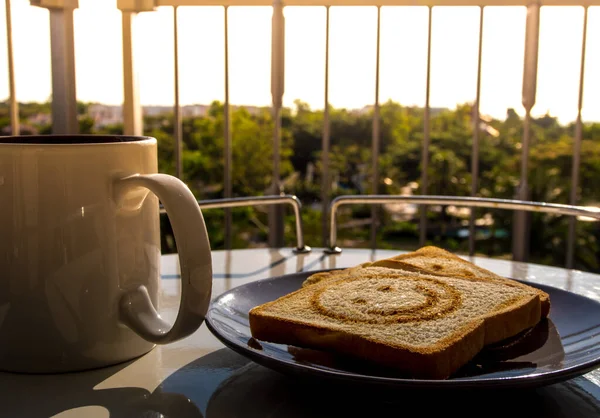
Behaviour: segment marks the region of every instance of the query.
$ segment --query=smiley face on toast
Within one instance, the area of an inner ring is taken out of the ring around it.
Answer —
[[[343,279],[323,284],[312,296],[312,306],[318,311],[326,316],[343,320],[376,324],[389,323],[401,323],[423,321],[439,318],[448,314],[460,307],[462,300],[460,292],[442,281],[431,278],[422,278],[410,276],[400,279],[394,277],[382,278],[366,275],[358,277]]]

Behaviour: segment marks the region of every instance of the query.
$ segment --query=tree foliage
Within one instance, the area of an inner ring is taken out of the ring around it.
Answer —
[[[475,122],[470,104],[462,104],[453,109],[431,109],[427,175],[428,181],[427,194],[467,196],[471,194],[474,128],[479,132],[479,171],[476,196],[515,199],[519,180],[522,155],[523,119],[510,108],[504,120],[483,117]],[[320,212],[324,110],[313,110],[305,103],[297,100],[293,108],[283,110],[281,120],[280,170],[283,191],[297,195],[306,205],[303,210],[307,244],[321,245],[321,216]],[[422,193],[422,165],[424,134],[424,112],[422,108],[405,106],[389,101],[380,107],[380,141],[377,192],[387,194],[405,193],[408,187],[413,193]],[[372,139],[373,129],[373,109],[351,110],[329,108],[331,198],[341,194],[373,193]],[[232,145],[232,188],[234,197],[270,194],[273,174],[273,118],[269,108],[240,108],[232,108],[230,122]],[[559,203],[570,203],[575,124],[562,125],[551,115],[532,119],[528,164],[528,180],[531,200]],[[221,198],[224,193],[224,109],[222,103],[213,102],[203,116],[182,118],[184,179],[198,199]],[[531,231],[531,260],[547,264],[564,265],[568,219],[534,213]],[[586,123],[583,128],[579,173],[578,205],[600,205],[600,194],[595,181],[600,175],[600,123]],[[511,252],[512,212],[476,210],[477,219],[493,219],[479,228],[477,249],[487,255],[506,257]],[[465,232],[468,218],[444,207],[429,212],[429,241],[457,251],[466,251]],[[159,171],[175,175],[175,155],[173,114],[144,117],[144,133],[158,139]],[[379,246],[386,248],[416,248],[418,217],[407,219],[389,210],[383,213],[382,226],[379,230]],[[245,208],[234,211],[234,247],[264,245],[267,220],[264,208]],[[598,228],[596,222],[577,222],[576,268],[598,271]],[[366,222],[370,213],[368,208],[350,207],[341,213],[339,238],[345,246],[368,246]],[[20,122],[43,134],[52,132],[49,124],[35,124],[36,115],[50,113],[50,103],[27,103],[20,106]],[[88,104],[78,104],[80,132],[118,134],[124,130],[120,124],[98,127],[87,114]],[[223,245],[223,211],[213,210],[205,213],[214,249]],[[0,103],[0,130],[10,126],[8,103]],[[286,243],[294,245],[293,221],[286,224]]]

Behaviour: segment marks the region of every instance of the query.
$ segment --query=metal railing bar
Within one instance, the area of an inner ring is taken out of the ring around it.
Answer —
[[[473,128],[471,167],[471,196],[475,197],[478,193],[479,175],[479,148],[480,126],[480,107],[481,85],[482,56],[483,46],[484,12],[484,6],[480,7],[479,28],[478,53],[476,89],[476,96],[473,111],[473,118],[475,122]],[[475,249],[475,222],[476,214],[474,209],[470,210],[469,233],[469,255],[473,256]]]
[[[198,200],[198,204],[201,210],[210,209],[222,209],[240,207],[268,206],[288,204],[294,210],[297,245],[294,251],[298,253],[306,253],[311,251],[311,248],[305,244],[302,222],[301,213],[302,204],[296,196],[292,195],[281,195],[277,196],[268,196],[242,197],[222,199]],[[165,214],[167,213],[162,204],[160,206],[160,213]]]
[[[8,78],[9,90],[11,135],[20,135],[20,127],[18,103],[16,96],[15,80],[14,59],[13,50],[12,27],[11,0],[5,0],[6,29],[7,51]]]
[[[430,98],[431,64],[432,38],[432,7],[428,7],[428,24],[427,47],[426,80],[426,88],[424,114],[423,139],[421,167],[421,195],[426,195],[428,187],[428,174],[429,156],[430,134]],[[419,242],[421,246],[425,245],[427,229],[427,209],[425,205],[420,208]]]
[[[326,246],[327,238],[327,231],[328,221],[326,215],[329,206],[331,186],[330,175],[330,161],[329,157],[330,147],[329,91],[329,58],[330,36],[330,7],[326,5],[325,52],[325,69],[324,92],[323,130],[322,143],[322,182],[321,186],[322,216],[322,244]]]
[[[522,96],[522,103],[525,110],[525,115],[523,127],[523,138],[521,146],[521,158],[520,177],[517,195],[518,199],[524,201],[529,199],[528,170],[529,148],[531,137],[531,112],[536,100],[538,57],[539,40],[540,10],[539,4],[532,3],[527,8],[524,61]],[[513,231],[513,260],[518,261],[526,261],[528,256],[529,238],[529,225],[527,214],[519,210],[515,215],[515,219]]]
[[[410,196],[388,195],[344,195],[333,199],[329,210],[330,222],[330,235],[328,247],[324,252],[331,253],[338,253],[342,251],[337,245],[337,221],[336,216],[339,207],[344,205],[365,204],[386,204],[394,202],[423,205],[451,205],[474,208],[504,209],[547,213],[576,216],[585,216],[600,220],[600,208],[583,207],[579,206],[539,202],[504,199],[471,197],[420,195]]]
[[[383,6],[416,6],[415,0],[286,0],[285,5],[290,6]],[[156,0],[156,6],[225,6],[273,6],[273,0]],[[481,1],[477,0],[420,0],[417,5],[430,7],[437,6],[530,6],[531,0],[485,0]],[[581,5],[596,6],[600,5],[600,0],[587,0],[575,3],[570,0],[537,0],[535,3],[541,6],[566,6]]]
[[[183,176],[182,153],[182,122],[179,92],[179,56],[178,33],[178,6],[173,6],[173,30],[174,52],[174,120],[173,124],[174,128],[175,153],[176,173],[177,177],[181,179]]]
[[[570,200],[570,205],[576,205],[579,199],[578,198],[579,179],[581,159],[581,147],[583,132],[582,112],[583,104],[583,97],[585,70],[586,47],[587,41],[588,7],[584,7],[582,46],[580,68],[579,88],[578,99],[578,106],[573,147],[573,155],[572,166]],[[576,218],[570,218],[569,222],[567,242],[566,265],[567,268],[572,268],[574,259],[574,252],[576,232]]]
[[[381,22],[381,7],[377,7],[376,49],[375,93],[375,99],[373,112],[372,133],[372,194],[379,194],[379,154],[381,138],[380,135],[380,104],[379,100],[380,90],[380,56]],[[371,248],[374,249],[377,247],[377,232],[378,216],[377,207],[371,207],[371,227],[370,231],[371,241]]]
[[[229,91],[229,54],[228,11],[228,6],[224,6],[224,198],[232,198],[232,143],[231,120],[231,115]],[[225,249],[231,249],[232,219],[232,214],[230,209],[225,209],[225,232],[224,236],[225,244]]]

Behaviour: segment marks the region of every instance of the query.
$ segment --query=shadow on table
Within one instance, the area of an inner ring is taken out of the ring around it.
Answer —
[[[253,363],[248,363],[220,385],[209,400],[205,418],[254,417],[355,417],[414,416],[455,416],[468,417],[499,416],[515,418],[520,417],[568,417],[572,418],[600,416],[600,388],[584,378],[577,378],[570,381],[536,389],[494,390],[477,391],[469,390],[419,390],[395,389],[391,391],[372,390],[323,382],[299,382]]]
[[[525,417],[572,418],[600,416],[600,388],[585,378],[581,377],[565,382],[537,389],[500,390],[494,389],[477,391],[469,390],[421,390],[395,389],[385,391],[315,380],[300,380],[280,374],[252,362],[228,349],[222,349],[196,360],[175,372],[159,386],[162,391],[179,393],[194,402],[204,414],[205,418],[322,417],[376,417],[405,415],[410,416],[459,415],[463,417],[501,416],[515,418]]]
[[[463,417],[499,416],[514,418],[525,417],[572,418],[600,416],[600,388],[583,377],[538,389],[471,391],[443,391],[396,389],[392,391],[375,390],[317,380],[304,381],[288,377],[260,366],[228,349],[221,349],[195,360],[173,372],[153,392],[137,387],[95,389],[102,382],[119,374],[129,363],[89,372],[41,376],[31,376],[15,374],[0,374],[0,405],[3,416],[49,417],[74,408],[97,405],[106,409],[111,418],[159,417],[182,418],[327,417],[369,417],[409,415],[432,416],[436,414],[443,416],[459,415]]]
[[[197,406],[186,397],[178,393],[165,393],[159,387],[152,393],[141,387],[126,387],[103,389],[94,389],[97,385],[121,371],[134,361],[86,372],[38,375],[11,373],[0,373],[0,416],[21,417],[48,417],[78,408],[96,406],[104,408],[108,413],[99,415],[113,418],[156,417],[172,417],[199,418],[203,417]]]

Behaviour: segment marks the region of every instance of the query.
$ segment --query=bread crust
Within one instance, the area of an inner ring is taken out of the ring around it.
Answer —
[[[480,351],[484,344],[485,334],[484,320],[469,324],[456,332],[459,336],[455,335],[438,348],[418,349],[409,349],[366,338],[348,333],[263,314],[258,309],[250,312],[250,326],[254,339],[302,347],[307,347],[342,353],[399,370],[409,377],[427,379],[445,379],[473,358]]]

